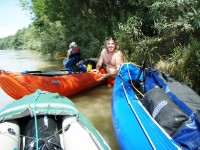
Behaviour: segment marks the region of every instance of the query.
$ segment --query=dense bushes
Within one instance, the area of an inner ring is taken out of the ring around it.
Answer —
[[[189,45],[184,47],[182,46],[176,47],[173,52],[168,59],[162,59],[159,61],[157,63],[155,67],[160,70],[174,75],[176,79],[177,79],[182,82],[183,82],[193,88],[196,92],[200,93],[200,89],[199,86],[200,82],[199,78],[200,72],[200,44],[196,39],[192,39],[189,41],[191,41]]]
[[[30,4],[28,0],[20,0],[24,8],[28,9],[34,16],[33,24],[28,29],[20,31],[16,35],[0,40],[0,48],[21,48],[36,49],[41,51],[46,54],[49,53],[53,56],[65,56],[66,52],[66,49],[70,42],[76,41],[82,51],[83,57],[87,58],[92,57],[98,57],[100,51],[104,44],[104,40],[106,36],[113,36],[117,37],[119,49],[125,53],[126,60],[140,64],[142,60],[146,60],[149,66],[155,66],[161,69],[167,73],[173,74],[180,80],[184,82],[200,93],[198,75],[199,77],[200,53],[200,44],[199,40],[200,28],[200,1],[196,0],[157,0],[153,1],[149,0],[142,0],[138,1],[134,0],[120,0],[116,1],[104,0],[99,1],[85,0],[57,0],[32,0]]]

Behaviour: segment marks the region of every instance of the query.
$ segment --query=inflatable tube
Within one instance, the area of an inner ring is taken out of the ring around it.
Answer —
[[[87,129],[79,122],[78,122],[76,117],[66,116],[63,119],[62,126],[64,149],[69,150],[81,149],[82,150],[98,150],[100,149],[95,141],[95,140]]]
[[[26,150],[35,150],[38,146],[40,150],[47,150],[46,146],[48,146],[48,149],[65,150],[110,150],[109,146],[90,121],[78,110],[73,102],[67,98],[56,93],[44,92],[37,90],[37,92],[30,95],[25,96],[21,99],[17,101],[14,101],[2,109],[0,111],[0,150],[17,150],[21,149]],[[37,122],[35,122],[35,118],[33,116],[36,107],[36,112]],[[12,136],[7,132],[12,130],[15,136]],[[13,120],[13,124],[7,124],[12,120]],[[35,140],[37,137],[40,141]],[[19,126],[15,121],[19,122]],[[37,123],[37,129],[35,125],[35,124]],[[19,127],[22,131],[20,133]],[[33,103],[37,100],[36,104]],[[2,133],[8,133],[6,135]],[[40,148],[41,147],[45,149],[41,149]],[[38,135],[36,138],[36,134]]]
[[[2,123],[0,123],[0,150],[19,150],[20,148],[20,139],[19,134],[20,136],[20,130],[19,126],[16,121],[6,121]]]

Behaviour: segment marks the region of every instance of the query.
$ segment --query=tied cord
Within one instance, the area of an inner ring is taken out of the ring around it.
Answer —
[[[36,150],[38,150],[38,144],[39,146],[38,140],[39,142],[38,131],[38,125],[37,121],[36,108],[36,102],[42,92],[40,91],[42,90],[37,90],[36,93],[37,95],[34,100],[34,118],[35,126],[36,140]]]
[[[121,83],[123,91],[124,91],[125,96],[128,103],[128,104],[135,115],[135,116],[138,121],[138,122],[140,125],[145,134],[153,149],[154,150],[156,150],[155,146],[150,137],[148,134],[148,133],[145,128],[143,124],[142,123],[141,119],[138,115],[138,114],[134,108],[134,106],[132,104],[130,98],[129,100],[129,96],[127,90],[124,85],[124,82],[123,77],[119,72],[118,74],[122,79],[122,83]],[[132,78],[130,74],[129,65],[131,63],[126,63],[126,65],[130,81],[132,80]],[[137,89],[138,88],[134,87],[133,83],[131,81],[131,85],[135,88]],[[143,95],[141,92],[140,94],[143,96]],[[120,71],[122,67],[123,66],[121,66]]]

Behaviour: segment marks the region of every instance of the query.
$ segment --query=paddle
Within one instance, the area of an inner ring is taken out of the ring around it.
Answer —
[[[62,69],[58,71],[49,71],[45,72],[41,71],[24,71],[20,73],[22,74],[28,74],[40,76],[60,76],[70,74],[69,70],[67,69]]]
[[[37,71],[29,71],[28,70],[20,72],[23,74],[32,74],[37,73],[35,74],[40,73],[45,73],[42,71],[37,70],[39,71],[35,70]],[[69,71],[69,69],[67,68],[63,68],[60,70],[58,71],[64,71],[62,72],[66,71]]]
[[[42,71],[27,71],[27,70],[20,73],[24,74],[35,73],[42,73]]]

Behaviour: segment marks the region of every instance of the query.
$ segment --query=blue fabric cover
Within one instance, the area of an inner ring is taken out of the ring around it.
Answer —
[[[145,87],[146,91],[148,91],[157,86],[158,86],[163,89],[174,102],[182,109],[184,113],[188,115],[189,119],[178,129],[177,130],[176,134],[172,137],[174,140],[186,149],[192,150],[196,150],[200,148],[200,122],[197,114],[189,107],[184,103],[182,99],[178,98],[181,96],[183,96],[183,94],[179,96],[178,96],[173,93],[179,93],[177,92],[172,92],[172,91],[169,86],[168,83],[167,79],[162,78],[160,72],[159,72],[152,68],[149,68],[147,72],[148,72],[147,76],[145,80]],[[195,92],[193,93],[195,96],[195,100],[193,101],[199,101],[200,103],[200,99],[199,96],[196,96]],[[176,91],[181,90],[180,87],[179,89],[176,89],[173,91],[178,90]],[[179,83],[178,81],[175,80],[173,81]],[[189,100],[192,100],[192,98],[190,97],[191,99]],[[179,84],[179,85],[180,86],[182,84]],[[188,91],[184,92],[187,93],[187,92]]]

